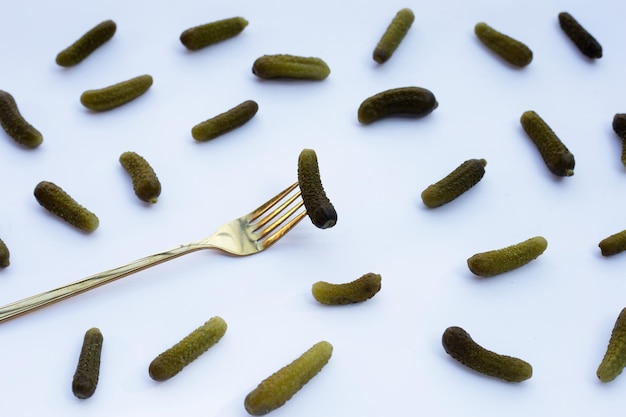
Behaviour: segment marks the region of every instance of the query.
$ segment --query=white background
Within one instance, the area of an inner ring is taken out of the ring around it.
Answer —
[[[620,161],[621,143],[610,127],[614,114],[626,111],[625,5],[619,2],[553,1],[342,1],[293,2],[232,0],[228,1],[21,1],[2,8],[0,88],[13,94],[24,117],[44,134],[44,143],[35,150],[22,149],[0,130],[0,236],[11,249],[11,266],[0,272],[0,304],[5,304],[160,251],[210,235],[222,223],[247,212],[296,179],[297,157],[302,148],[316,149],[325,190],[339,213],[337,226],[323,231],[306,219],[266,253],[239,259],[211,251],[192,254],[0,325],[0,413],[16,415],[166,415],[247,416],[242,400],[260,381],[322,339],[334,344],[334,355],[322,372],[273,415],[326,416],[436,415],[453,416],[601,415],[622,409],[626,376],[604,385],[595,375],[616,317],[626,303],[626,254],[603,259],[596,244],[605,237],[626,228],[624,211],[626,172]],[[525,359],[533,365],[534,377],[517,385],[486,377],[464,368],[446,354],[439,341],[446,326],[463,326],[484,348]],[[230,326],[222,340],[173,379],[159,384],[148,378],[147,366],[155,356],[216,314]],[[411,85],[429,88],[440,106],[425,119],[394,118],[363,127],[355,115],[364,98],[386,89]],[[474,253],[506,246],[540,234],[550,242],[544,255],[525,267],[491,279],[478,279],[467,270],[466,259]],[[577,158],[574,177],[552,176],[518,122],[522,112],[533,109],[544,118]],[[263,81],[252,75],[251,65],[258,56],[279,53],[320,57],[330,65],[331,75],[322,82]],[[454,202],[431,211],[421,203],[420,192],[470,157],[488,160],[484,180]],[[42,209],[31,194],[41,180],[53,181],[101,218],[99,230],[83,234]],[[364,304],[326,308],[313,300],[309,289],[315,281],[348,282],[369,271],[382,274],[382,291]],[[103,87],[144,73],[154,76],[153,88],[133,103],[98,115],[83,108],[78,99],[84,90]],[[77,400],[69,388],[85,330],[95,326],[105,335],[100,381],[94,397]],[[251,23],[238,37],[197,52],[187,52],[177,37],[188,27],[232,16],[243,16]],[[493,55],[474,37],[473,26],[481,20],[525,43],[534,51],[533,63],[517,70]],[[129,178],[116,159],[127,149],[140,153],[152,164],[164,187],[159,203],[148,207],[134,196]],[[259,102],[259,112],[247,125],[210,142],[195,143],[190,127],[249,99]],[[119,25],[115,37],[77,67],[65,69],[54,64],[55,55],[94,25],[109,18]],[[404,41],[389,62],[379,66],[371,57],[373,48],[397,10],[410,6],[417,18]],[[575,17],[604,45],[604,56],[595,62],[585,58],[558,27],[557,14],[565,9]]]

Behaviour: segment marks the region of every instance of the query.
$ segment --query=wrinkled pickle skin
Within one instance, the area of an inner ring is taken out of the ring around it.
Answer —
[[[626,250],[626,230],[623,230],[608,237],[600,241],[598,245],[601,250],[601,254],[604,256],[610,256],[615,255]]]
[[[438,107],[438,103],[434,95],[430,90],[419,87],[402,87],[383,91],[365,99],[360,105],[357,113],[359,122],[363,124],[369,124],[375,121],[394,115],[412,115],[418,117],[426,116]]]
[[[410,8],[403,8],[398,12],[389,25],[374,50],[373,55],[373,59],[380,64],[384,63],[391,57],[402,41],[408,32],[414,21],[414,14]]]
[[[371,298],[381,290],[381,274],[368,273],[351,282],[342,284],[334,284],[323,281],[315,282],[312,287],[312,293],[315,299],[322,304],[331,305],[342,305],[362,302]]]
[[[173,346],[159,355],[150,363],[148,371],[151,378],[156,381],[164,381],[170,379],[181,371],[186,366],[192,362],[214,345],[218,343],[227,330],[227,324],[221,317],[215,316],[210,319],[181,340]]]
[[[519,67],[524,67],[530,64],[533,58],[533,53],[525,44],[498,31],[497,31],[482,21],[475,25],[474,31],[479,40],[488,48],[512,65]]]
[[[493,250],[476,254],[467,259],[467,263],[470,271],[476,275],[484,277],[490,277],[519,268],[525,265],[540,256],[547,249],[547,240],[540,236],[536,236],[522,242],[500,249]]]
[[[602,57],[602,47],[596,39],[586,30],[580,24],[572,15],[566,12],[561,12],[558,16],[560,26],[563,31],[583,54],[589,58],[593,59]]]
[[[333,348],[331,344],[325,341],[322,341],[317,343],[299,357],[264,380],[252,391],[247,395],[244,401],[244,405],[247,412],[252,415],[257,416],[264,415],[282,406],[320,371],[327,363],[331,357]]]
[[[37,148],[43,141],[43,137],[41,133],[24,119],[19,111],[15,100],[11,94],[0,89],[0,124],[7,134],[18,143],[29,148]]]
[[[52,182],[42,181],[35,188],[34,195],[39,204],[53,214],[59,217],[75,227],[91,233],[99,227],[99,220],[96,215],[79,204],[68,194],[61,188]]]
[[[596,372],[598,378],[603,382],[610,382],[620,375],[626,365],[626,308],[621,310],[614,325],[608,344],[606,352]]]
[[[76,370],[73,377],[72,386],[72,392],[77,398],[84,399],[90,398],[95,392],[99,378],[101,354],[103,343],[103,336],[101,332],[98,328],[91,328],[85,334]]]
[[[479,182],[485,174],[485,167],[487,163],[485,159],[471,159],[464,162],[444,178],[426,188],[421,194],[421,198],[424,204],[430,208],[435,208],[448,203],[460,196]]]
[[[123,168],[127,171],[131,178],[135,195],[141,200],[152,204],[156,203],[161,192],[161,184],[153,169],[147,161],[141,156],[134,152],[129,151],[120,154],[119,161]]]
[[[247,100],[233,108],[212,118],[195,125],[192,129],[192,136],[196,141],[203,142],[208,141],[231,131],[247,123],[258,112],[258,104],[252,100]]]
[[[123,105],[135,99],[145,93],[153,85],[153,78],[149,75],[145,74],[101,89],[87,90],[81,95],[80,102],[87,108],[94,111],[106,111]]]
[[[86,58],[98,48],[111,39],[114,35],[116,31],[116,23],[111,20],[107,20],[100,23],[91,29],[63,51],[59,52],[56,58],[56,63],[61,66],[66,67],[70,67],[78,64]]]
[[[325,193],[321,180],[318,163],[317,156],[314,150],[310,149],[303,149],[300,154],[298,160],[298,181],[302,196],[303,202],[309,217],[315,226],[322,229],[333,227],[337,221],[337,212]]]
[[[264,79],[286,78],[289,79],[314,80],[323,80],[328,77],[330,73],[330,69],[326,63],[321,59],[316,57],[304,57],[285,54],[279,54],[277,55],[267,55],[257,58],[253,64],[252,71],[258,77]]]
[[[535,111],[526,111],[521,116],[520,121],[523,128],[538,149],[547,167],[554,175],[567,177],[574,175],[575,159],[573,155],[543,119]]]
[[[454,326],[446,329],[443,334],[442,339],[442,343],[445,350],[449,355],[467,367],[485,375],[498,378],[510,382],[520,382],[531,378],[532,374],[532,368],[530,364],[521,359],[505,355],[498,354],[488,350],[477,344],[465,330],[459,327]]]
[[[231,38],[241,33],[248,24],[247,20],[241,17],[233,17],[193,27],[183,31],[180,37],[181,43],[189,50],[195,51]]]
[[[618,113],[614,115],[612,126],[614,131],[621,140],[622,144],[621,161],[624,166],[626,166],[626,113]]]
[[[10,266],[10,253],[8,248],[4,241],[0,238],[0,267],[3,268]]]

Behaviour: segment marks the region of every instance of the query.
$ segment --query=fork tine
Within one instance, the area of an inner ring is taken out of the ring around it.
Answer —
[[[251,222],[255,220],[268,211],[269,209],[295,189],[298,185],[298,181],[294,183],[271,199],[253,211],[248,215]]]
[[[266,249],[272,245],[281,238],[287,233],[296,225],[307,215],[307,211],[303,211],[299,213],[287,223],[273,234],[264,240],[262,242],[264,249]]]
[[[301,199],[297,204],[292,207],[274,221],[268,226],[264,229],[262,227],[270,221],[275,219],[289,204],[283,204],[279,207],[273,211],[265,218],[258,223],[253,226],[257,226],[253,232],[258,234],[258,239],[262,239],[273,231],[279,226],[292,216],[295,212],[303,206],[303,202]],[[257,233],[260,229],[263,229],[261,232]],[[297,197],[301,194],[297,194],[296,197]],[[304,211],[306,215],[306,210],[304,210]],[[294,199],[290,199],[291,201]]]
[[[286,201],[281,204],[265,217],[259,220],[255,225],[256,227],[255,232],[259,230],[271,221],[295,201],[299,197],[301,196],[301,192],[299,189],[296,193],[289,197]],[[294,213],[303,204],[301,199],[299,204],[295,208],[290,210],[289,214],[283,217],[281,221],[276,223],[281,223],[288,217]],[[274,229],[277,225],[277,224],[270,228],[269,228],[268,232]]]

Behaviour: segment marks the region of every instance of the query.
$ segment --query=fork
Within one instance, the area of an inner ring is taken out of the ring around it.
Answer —
[[[119,279],[156,265],[202,249],[216,249],[235,256],[245,256],[259,253],[270,247],[292,229],[307,214],[306,209],[297,211],[304,207],[297,181],[251,212],[224,224],[210,237],[142,258],[113,269],[98,273],[58,288],[17,301],[0,308],[0,323],[25,314]]]

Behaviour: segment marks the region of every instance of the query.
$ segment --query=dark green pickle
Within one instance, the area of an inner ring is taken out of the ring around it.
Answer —
[[[195,125],[192,129],[192,137],[197,141],[201,142],[208,141],[231,131],[247,123],[258,112],[258,104],[252,100],[247,100],[233,108],[212,118]]]
[[[263,79],[274,79],[278,78],[308,80],[323,80],[329,76],[330,72],[330,68],[322,59],[315,57],[305,57],[286,54],[278,54],[276,55],[265,55],[255,60],[252,69],[253,74]]]
[[[589,58],[593,59],[602,58],[602,47],[596,39],[585,29],[582,26],[572,15],[566,12],[561,12],[558,16],[560,26],[563,31],[583,54]]]
[[[153,78],[146,74],[129,79],[101,89],[89,90],[85,91],[81,96],[80,100],[83,105],[87,108],[94,111],[106,111],[123,105],[137,98],[146,92],[150,88],[153,83]]]
[[[622,143],[621,160],[622,164],[626,167],[626,113],[616,113],[613,119],[612,126],[614,131],[620,139]]]
[[[96,215],[79,204],[68,194],[61,188],[52,182],[42,181],[35,188],[34,195],[39,204],[53,214],[59,217],[75,227],[91,233],[99,227],[99,220]]]
[[[573,155],[554,132],[536,112],[532,111],[526,111],[521,116],[520,121],[523,128],[527,134],[536,146],[549,170],[556,176],[571,176],[574,174],[575,160]]]
[[[10,266],[10,253],[8,248],[4,241],[0,238],[0,267],[3,268]]]
[[[170,348],[156,357],[149,365],[149,374],[152,379],[158,381],[164,381],[169,379],[176,375],[186,366],[192,362],[214,345],[219,342],[222,337],[225,333],[227,328],[227,324],[221,317],[215,316],[210,319]]]
[[[81,62],[102,45],[112,38],[116,31],[116,25],[114,21],[110,20],[106,20],[98,24],[87,32],[72,44],[57,55],[56,60],[57,64],[64,67],[70,67],[76,65]]]
[[[72,392],[77,398],[84,399],[90,398],[95,392],[99,378],[101,358],[101,354],[103,343],[103,336],[101,332],[98,328],[91,328],[85,334],[76,370],[73,377],[72,384]]]
[[[180,35],[180,41],[187,49],[195,51],[231,38],[241,33],[248,24],[247,20],[241,17],[232,17],[193,27],[186,30]]]
[[[520,382],[531,378],[532,374],[532,368],[530,364],[523,360],[514,357],[498,354],[488,350],[477,344],[465,330],[459,327],[454,326],[446,329],[443,334],[442,339],[442,343],[445,350],[449,355],[467,367],[485,375],[498,378],[510,382]]]
[[[16,102],[11,94],[5,91],[0,90],[0,124],[7,134],[18,143],[29,148],[37,148],[43,141],[43,137],[41,133],[25,120],[19,111]]]
[[[512,65],[519,67],[524,67],[530,64],[533,58],[533,54],[530,48],[521,42],[506,35],[494,29],[482,21],[475,25],[474,31],[477,37],[486,47]]]
[[[428,208],[435,208],[448,203],[460,196],[479,182],[485,174],[485,167],[487,163],[485,159],[471,159],[464,162],[444,178],[426,188],[421,194],[422,201]]]
[[[327,196],[321,182],[317,156],[314,150],[310,149],[303,149],[300,154],[298,160],[298,181],[302,196],[303,201],[309,217],[315,226],[322,229],[333,227],[337,221],[337,212]]]
[[[402,8],[396,15],[391,22],[383,35],[379,41],[373,53],[373,59],[377,62],[381,64],[385,62],[391,57],[402,41],[408,32],[414,20],[414,14],[410,8]]]
[[[129,151],[121,154],[119,160],[124,169],[128,172],[131,178],[135,195],[141,200],[152,204],[156,203],[161,193],[161,184],[153,169],[147,161],[141,156],[134,152]]]
[[[313,284],[312,289],[312,293],[315,299],[322,304],[331,305],[343,305],[363,302],[371,298],[381,290],[381,274],[368,273],[349,283],[335,284],[323,281],[319,281]]]
[[[598,378],[603,382],[610,382],[620,375],[626,365],[626,308],[621,310],[614,325],[608,344],[606,352],[596,372]]]
[[[244,406],[247,412],[252,415],[257,416],[264,415],[282,406],[307,383],[315,376],[319,373],[329,360],[332,354],[333,348],[331,344],[325,341],[322,341],[317,343],[295,360],[274,373],[264,380],[252,391],[245,397]]]
[[[626,230],[623,230],[608,237],[600,241],[598,245],[601,250],[601,254],[604,256],[611,256],[622,252],[626,250]]]
[[[540,236],[536,236],[522,242],[503,248],[475,254],[468,259],[467,262],[470,271],[477,275],[485,277],[490,277],[519,268],[525,265],[540,256],[547,249],[547,243],[546,239]]]
[[[364,100],[361,104],[358,110],[358,121],[364,124],[369,124],[373,122],[390,116],[399,115],[410,115],[418,117],[426,116],[438,107],[438,103],[433,93],[425,88],[417,87],[402,87],[386,90],[376,94]]]

